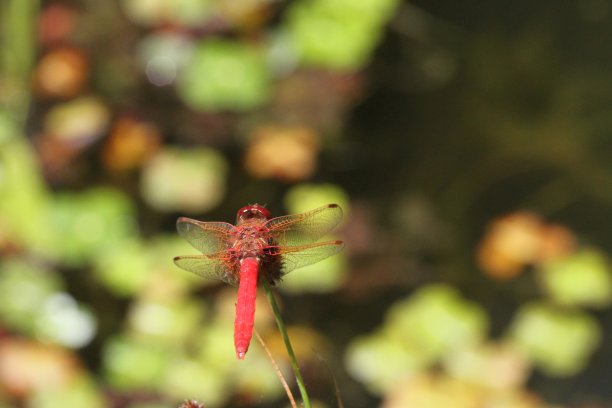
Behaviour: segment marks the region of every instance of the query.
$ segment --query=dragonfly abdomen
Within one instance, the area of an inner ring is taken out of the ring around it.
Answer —
[[[248,349],[252,336],[254,321],[259,263],[257,259],[253,257],[242,258],[240,269],[240,279],[237,298],[236,309],[236,314],[234,328],[234,340],[236,352],[238,359],[243,359]]]

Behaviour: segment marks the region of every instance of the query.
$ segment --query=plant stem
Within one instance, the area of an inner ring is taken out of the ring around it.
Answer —
[[[268,284],[264,283],[264,287],[269,302],[272,308],[275,319],[280,332],[286,347],[290,362],[293,369],[297,384],[301,394],[304,408],[311,408],[310,401],[294,352],[285,326],[279,309],[273,294]]]
[[[278,365],[274,359],[270,351],[266,345],[263,339],[259,334],[257,330],[254,330],[254,333],[271,362],[280,381],[290,401],[292,408],[297,408],[293,395]]]
[[[0,105],[9,111],[15,120],[23,124],[25,121],[30,100],[30,86],[31,70],[35,56],[36,26],[36,19],[38,14],[39,0],[7,0],[0,7],[0,69],[1,73],[0,84]]]

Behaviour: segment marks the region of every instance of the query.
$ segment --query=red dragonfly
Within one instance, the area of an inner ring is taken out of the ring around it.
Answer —
[[[177,220],[177,232],[204,255],[180,256],[174,258],[175,264],[181,268],[206,278],[216,279],[238,287],[238,291],[234,327],[234,343],[238,359],[243,359],[249,347],[253,330],[257,284],[265,282],[272,285],[278,282],[283,275],[297,269],[320,261],[339,252],[343,247],[343,241],[316,242],[334,228],[342,220],[342,209],[336,204],[330,204],[305,213],[270,218],[270,212],[261,205],[255,204],[243,207],[237,213],[236,226],[223,222],[203,222],[183,217]]]

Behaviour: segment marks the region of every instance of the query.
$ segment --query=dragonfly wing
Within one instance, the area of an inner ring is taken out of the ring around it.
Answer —
[[[344,245],[343,241],[330,241],[295,247],[271,247],[271,255],[281,255],[282,271],[284,275],[296,269],[304,267],[313,264],[331,256],[339,252],[343,249]]]
[[[268,229],[275,245],[291,247],[301,246],[315,242],[321,238],[338,225],[342,218],[343,213],[341,207],[336,204],[330,204],[305,213],[283,216],[274,218],[268,221],[265,225]]]
[[[177,219],[177,228],[179,235],[185,239],[197,250],[205,254],[211,254],[229,249],[232,245],[236,233],[236,229],[232,224],[221,222],[204,222],[184,217]]]
[[[219,280],[234,286],[238,283],[239,279],[233,268],[234,261],[228,256],[227,252],[221,252],[215,254],[203,255],[178,256],[174,258],[174,263],[179,267],[187,271],[191,272],[208,279]]]

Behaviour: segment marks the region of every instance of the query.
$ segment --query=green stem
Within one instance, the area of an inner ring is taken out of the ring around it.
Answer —
[[[2,3],[0,7],[0,91],[0,104],[19,122],[23,123],[26,117],[30,100],[30,87],[31,71],[34,61],[36,46],[36,23],[38,14],[39,0],[9,0]]]
[[[304,408],[311,408],[310,401],[297,361],[286,328],[282,319],[281,314],[273,294],[268,284],[264,282],[264,286],[268,300],[272,308],[275,319],[280,332],[286,347],[291,365],[293,369],[300,392],[302,397]]]

